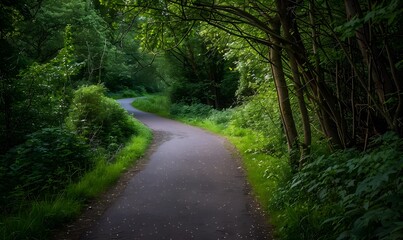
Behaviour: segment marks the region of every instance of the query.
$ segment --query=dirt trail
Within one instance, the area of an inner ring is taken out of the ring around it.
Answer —
[[[225,239],[271,239],[269,230],[251,197],[248,189],[240,162],[225,139],[196,128],[134,109],[130,104],[133,99],[118,100],[124,108],[152,129],[155,135],[154,146],[145,165],[127,181],[125,188],[93,225],[81,235],[80,239],[126,239],[157,240],[170,239],[179,240],[198,239],[202,240]]]

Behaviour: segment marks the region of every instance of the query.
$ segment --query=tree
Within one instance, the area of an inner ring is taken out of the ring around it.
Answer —
[[[314,1],[277,1],[263,3],[258,1],[173,1],[146,3],[137,1],[127,4],[114,2],[137,9],[147,9],[154,12],[154,18],[164,18],[166,22],[178,21],[191,22],[204,22],[234,36],[244,40],[264,58],[270,62],[273,78],[276,86],[284,129],[287,139],[290,152],[298,150],[300,145],[292,108],[288,107],[290,98],[287,93],[293,90],[296,95],[302,121],[302,133],[304,137],[301,150],[301,160],[308,154],[311,141],[311,118],[308,109],[314,109],[324,135],[330,140],[331,147],[342,148],[353,146],[366,146],[367,138],[391,130],[401,133],[401,83],[397,80],[402,73],[398,63],[401,56],[401,50],[393,54],[390,50],[390,42],[395,40],[396,34],[401,27],[397,20],[401,11],[401,5],[398,1],[365,3],[358,1],[345,1],[345,10],[335,3],[329,0],[320,5]],[[269,58],[258,46],[261,45],[268,47],[271,53]],[[341,14],[331,14],[335,12],[342,13],[345,11],[345,17]],[[362,53],[360,59],[358,54],[357,49]],[[347,68],[351,69],[351,74],[347,73]],[[292,82],[293,89],[288,88]],[[399,43],[397,49],[402,50]],[[351,66],[345,65],[346,60]],[[292,165],[297,166],[296,160]]]
[[[167,1],[165,6],[151,6],[153,10],[160,8],[168,18],[172,18],[176,17],[185,21],[202,21],[214,26],[226,32],[244,39],[250,44],[255,43],[263,44],[269,47],[271,52],[269,60],[274,71],[273,77],[275,80],[283,124],[286,135],[290,153],[294,153],[291,161],[293,166],[298,165],[298,156],[293,156],[299,152],[298,134],[296,130],[295,123],[288,94],[288,89],[282,69],[281,50],[281,45],[290,42],[280,35],[280,25],[276,23],[272,16],[259,13],[263,12],[270,11],[270,7],[257,3],[251,3],[246,7],[236,1],[230,1],[233,5],[230,5],[224,0],[222,4],[213,2],[213,3],[202,2],[188,3],[173,1]],[[277,27],[273,29],[269,25],[265,24],[268,20],[272,26]],[[253,34],[257,29],[260,34]],[[257,16],[252,15],[257,13]]]

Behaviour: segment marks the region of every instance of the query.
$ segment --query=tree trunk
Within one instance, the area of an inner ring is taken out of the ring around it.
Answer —
[[[381,107],[378,111],[384,111],[378,115],[376,111],[373,118],[377,119],[374,121],[383,121],[387,124],[389,129],[397,130],[393,119],[394,112],[399,111],[399,107],[395,109],[387,107],[387,103],[392,97],[396,97],[398,91],[395,91],[400,87],[392,79],[387,72],[387,66],[386,64],[388,61],[381,52],[373,45],[376,41],[373,36],[373,31],[368,23],[364,23],[363,27],[357,28],[355,31],[355,37],[362,56],[362,61],[366,67],[368,72],[368,78],[372,81],[376,95],[379,99],[371,98],[379,102]],[[361,17],[362,14],[360,4],[357,0],[344,0],[345,9],[348,20],[356,16]],[[377,129],[377,123],[372,126],[376,129],[382,131],[386,131],[384,130]],[[367,92],[368,95],[374,94],[371,92]]]
[[[270,49],[270,53],[271,67],[275,85],[276,89],[277,95],[283,126],[287,141],[289,153],[290,153],[290,165],[295,172],[299,166],[299,149],[298,134],[296,128],[290,101],[289,97],[289,93],[285,77],[283,70],[282,61],[282,49],[278,46],[280,45],[279,40],[274,37],[270,40],[274,43],[273,44]],[[280,34],[280,23],[278,19],[271,22],[272,30],[279,34]]]
[[[284,0],[276,0],[277,10],[280,16],[284,31],[284,34],[288,41],[293,43],[286,45],[287,51],[291,57],[290,58],[294,59],[298,65],[300,70],[312,92],[311,98],[318,107],[317,109],[320,122],[326,135],[335,146],[345,146],[346,142],[346,126],[345,121],[337,109],[337,100],[333,94],[329,90],[320,73],[320,70],[316,71],[308,59],[308,55],[300,34],[297,24],[294,10],[297,6],[296,1]]]
[[[300,74],[299,70],[296,56],[294,52],[289,45],[286,49],[291,70],[292,74],[292,79],[294,83],[294,87],[298,102],[303,127],[304,141],[302,145],[302,149],[300,162],[300,166],[304,163],[304,159],[310,154],[311,138],[311,130],[309,114],[307,108],[304,95],[304,88],[301,82],[300,78]],[[297,39],[294,38],[291,33],[292,31],[292,25],[296,26],[295,19],[291,10],[287,6],[286,2],[282,0],[277,0],[277,8],[284,33],[285,38],[291,42],[296,42]]]

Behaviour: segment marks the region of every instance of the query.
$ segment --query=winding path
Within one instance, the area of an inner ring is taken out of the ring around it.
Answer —
[[[154,131],[154,148],[145,167],[132,177],[122,194],[103,214],[95,224],[81,239],[101,239],[180,240],[197,239],[201,240],[230,239],[271,239],[269,231],[263,217],[255,210],[255,205],[250,194],[238,159],[225,139],[196,128],[134,109],[130,104],[134,99],[121,99],[119,104]]]

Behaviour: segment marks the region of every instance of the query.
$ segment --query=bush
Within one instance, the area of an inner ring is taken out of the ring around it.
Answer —
[[[165,96],[161,95],[149,95],[149,96],[137,98],[132,104],[134,107],[139,109],[143,111],[154,113],[161,116],[169,116],[170,103],[169,99]]]
[[[234,112],[233,109],[220,110],[212,109],[210,112],[210,116],[208,117],[208,121],[209,120],[215,123],[215,124],[227,126],[231,120]]]
[[[191,105],[188,105],[184,103],[175,103],[177,104],[172,104],[171,107],[170,111],[172,115],[177,116],[183,118],[203,119],[209,117],[211,112],[213,108],[211,106],[199,103],[195,103]]]
[[[73,130],[86,139],[93,147],[102,147],[106,149],[116,149],[116,147],[127,140],[131,136],[136,133],[136,129],[132,123],[130,117],[126,112],[115,100],[108,98],[104,95],[106,89],[101,85],[83,86],[74,93],[73,103],[70,108],[69,115],[67,119],[67,125]]]
[[[281,120],[279,116],[278,109],[275,108],[275,102],[271,99],[266,97],[265,93],[259,93],[251,98],[244,104],[234,109],[228,131],[234,130],[229,134],[237,134],[236,132],[240,129],[248,129],[255,132],[256,140],[251,151],[259,153],[263,153],[271,155],[280,156],[287,152],[285,139]]]
[[[28,136],[26,142],[10,150],[4,157],[2,163],[0,180],[2,183],[0,193],[2,206],[7,203],[12,204],[14,200],[18,198],[23,199],[47,193],[54,193],[63,188],[71,181],[74,181],[93,165],[92,158],[90,154],[89,147],[84,140],[68,130],[61,128],[45,128]]]
[[[403,216],[403,177],[401,173],[403,168],[403,141],[394,134],[388,133],[383,136],[372,141],[372,147],[370,151],[360,152],[353,149],[337,152],[327,157],[323,156],[308,164],[288,182],[280,192],[276,193],[277,199],[271,207],[274,211],[281,209],[288,214],[280,220],[282,227],[281,231],[286,239],[401,239],[403,235],[403,225],[401,221]]]
[[[140,94],[134,90],[126,88],[116,92],[110,92],[106,95],[109,97],[114,99],[131,98],[138,97]]]

